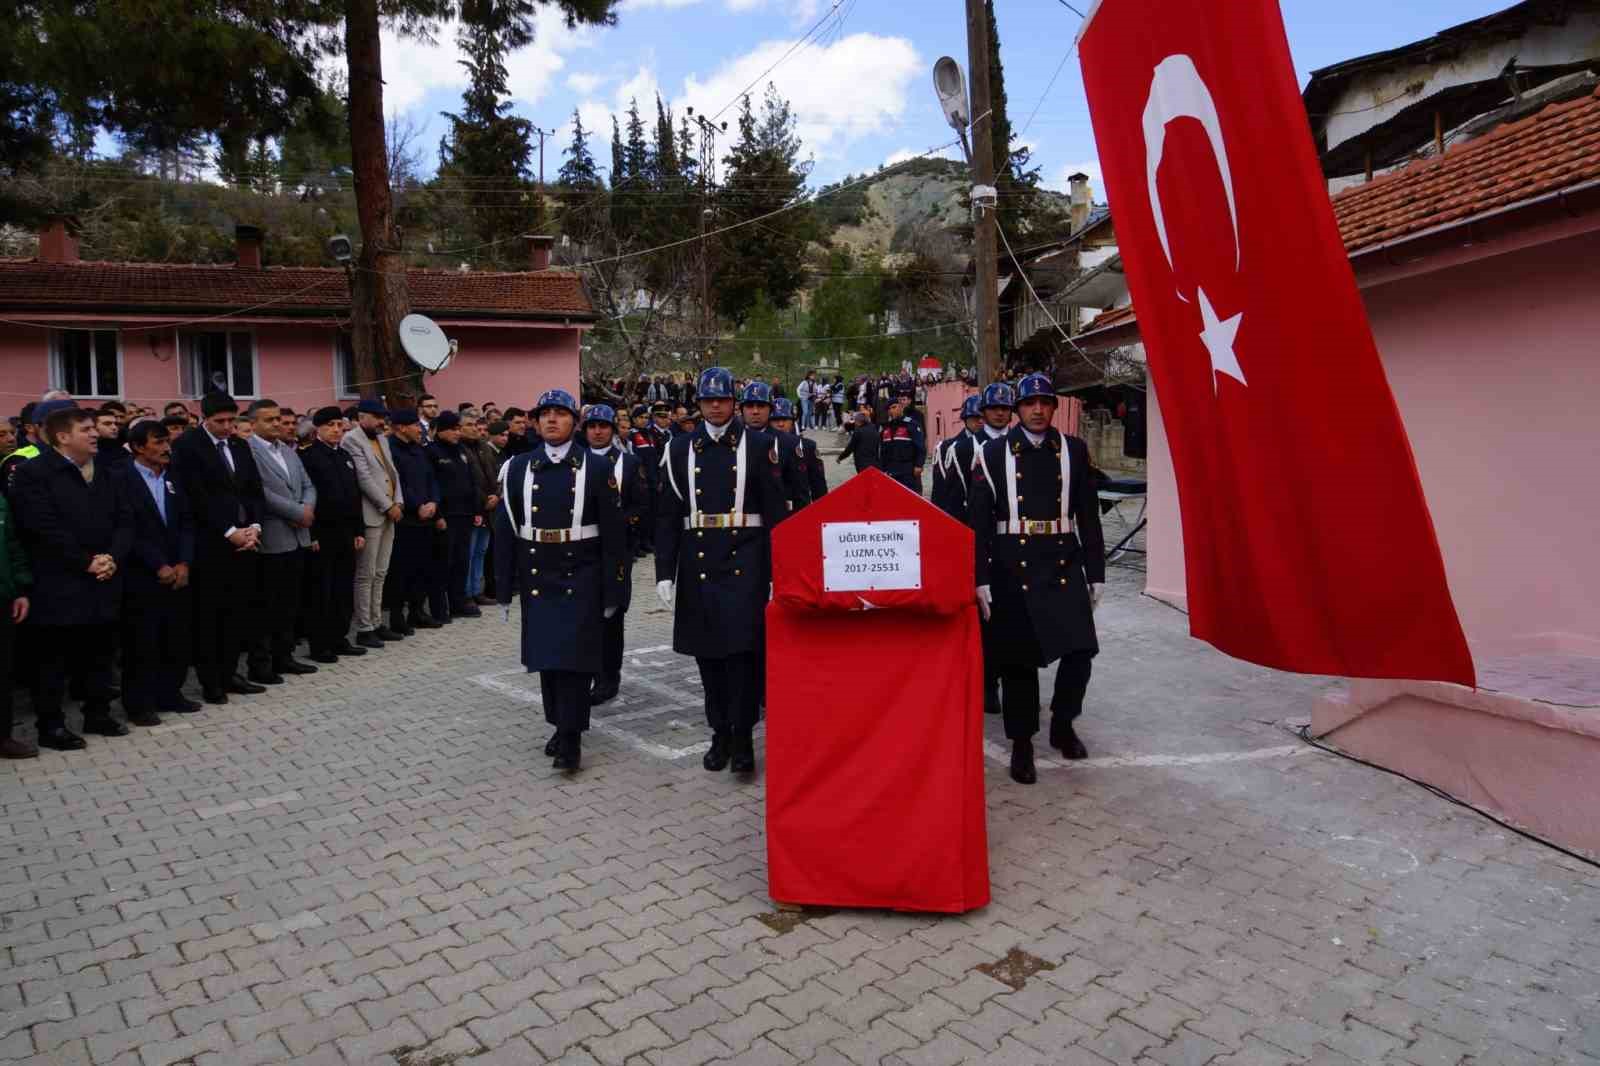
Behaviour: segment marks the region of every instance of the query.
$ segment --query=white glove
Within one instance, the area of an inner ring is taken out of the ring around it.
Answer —
[[[990,620],[992,612],[992,597],[990,585],[978,585],[976,589],[976,597],[982,619],[986,621]]]
[[[603,618],[608,620],[615,616],[617,612],[617,608],[614,606],[609,606],[604,608],[603,613]]]
[[[1091,602],[1091,609],[1097,608],[1102,599],[1103,593],[1103,585],[1098,583],[1093,583],[1088,586]]]
[[[511,618],[511,605],[509,602],[502,605],[502,612],[503,622],[509,623]]]
[[[674,583],[670,579],[657,582],[657,597],[666,609],[672,610],[674,603]]]

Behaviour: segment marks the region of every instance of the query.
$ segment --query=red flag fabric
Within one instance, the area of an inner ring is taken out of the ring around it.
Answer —
[[[1183,522],[1191,632],[1231,655],[1281,669],[1346,676],[1432,679],[1474,684],[1473,664],[1448,589],[1441,556],[1408,440],[1382,367],[1336,224],[1310,135],[1279,10],[1272,0],[1173,3],[1168,0],[1103,0],[1089,15],[1078,43],[1090,110],[1119,245],[1171,447]]]

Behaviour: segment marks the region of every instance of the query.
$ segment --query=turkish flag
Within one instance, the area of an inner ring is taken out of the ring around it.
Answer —
[[[1335,221],[1308,127],[1279,10],[1273,0],[1102,0],[1081,31],[1080,53],[1095,135],[1124,265],[1171,446],[1183,520],[1191,632],[1231,655],[1281,669],[1346,676],[1432,679],[1474,684],[1474,672],[1404,427],[1385,377]]]

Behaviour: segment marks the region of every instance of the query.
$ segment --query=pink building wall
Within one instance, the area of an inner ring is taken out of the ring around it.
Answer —
[[[559,387],[578,392],[581,327],[538,323],[494,323],[441,320],[445,334],[459,341],[460,350],[446,371],[426,377],[423,386],[449,408],[466,401],[528,406],[545,389]],[[337,331],[329,325],[234,318],[216,327],[254,332],[257,356],[257,396],[267,396],[300,410],[347,401],[350,395],[336,388],[335,353]],[[59,321],[62,327],[119,328],[121,391],[118,398],[158,407],[183,396],[175,333],[171,327],[147,328],[153,320],[34,315],[28,320]],[[0,414],[9,415],[40,396],[50,385],[49,356],[50,328],[11,327],[0,332]]]
[[[1395,270],[1361,277],[1368,315],[1415,454],[1458,612],[1476,657],[1540,650],[1600,655],[1600,567],[1594,564],[1594,547],[1600,540],[1600,494],[1594,490],[1600,450],[1595,414],[1600,402],[1600,232],[1587,232],[1498,254],[1482,247],[1442,258],[1431,272]],[[1157,396],[1152,388],[1148,416],[1150,441],[1147,593],[1183,606],[1185,577],[1176,488]]]

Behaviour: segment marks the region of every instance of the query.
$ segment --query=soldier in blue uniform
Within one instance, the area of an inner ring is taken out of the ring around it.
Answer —
[[[942,510],[965,523],[969,516],[968,502],[971,467],[977,445],[983,436],[982,395],[975,393],[965,399],[959,412],[963,423],[963,430],[940,443],[935,456],[931,501]]]
[[[582,425],[586,443],[595,459],[611,464],[614,478],[620,488],[622,509],[627,531],[627,576],[619,610],[605,618],[601,668],[591,689],[590,704],[596,706],[609,702],[619,694],[621,668],[624,651],[625,616],[631,604],[632,568],[635,551],[651,516],[651,502],[646,463],[626,447],[617,433],[614,410],[606,404],[595,404],[586,409]]]
[[[671,441],[662,470],[663,492],[658,510],[656,568],[658,597],[674,613],[673,650],[696,657],[713,741],[703,761],[707,771],[722,771],[732,761],[734,772],[749,773],[755,769],[752,733],[759,716],[758,654],[764,647],[764,613],[770,590],[770,530],[789,513],[775,437],[735,420],[733,377],[726,369],[713,366],[699,375],[696,401],[706,420],[692,432]]]
[[[1051,707],[1050,744],[1069,759],[1087,758],[1087,751],[1074,731],[1098,648],[1093,616],[1104,582],[1104,551],[1096,484],[1086,445],[1078,437],[1064,436],[1050,424],[1058,403],[1049,377],[1031,373],[1017,387],[1019,424],[981,447],[972,474],[971,523],[975,532],[977,596],[984,619],[985,660],[1002,678],[1004,729],[1013,746],[1009,773],[1021,785],[1036,781],[1031,740],[1039,728],[1040,700],[1038,670],[1059,659]]]
[[[744,387],[739,400],[739,418],[750,429],[769,433],[776,439],[781,474],[790,511],[798,511],[810,502],[810,494],[797,451],[797,436],[774,432],[769,424],[773,408],[773,399],[770,386],[764,382],[754,379]]]
[[[545,718],[557,730],[546,748],[556,769],[576,771],[581,763],[581,734],[589,728],[592,678],[601,671],[605,620],[621,611],[628,587],[627,534],[613,464],[595,457],[575,433],[579,410],[571,394],[557,388],[542,394],[533,412],[540,444],[506,462],[500,473],[502,503],[495,515],[496,590],[508,620],[513,592],[520,598],[522,622],[521,661],[529,672],[538,672]]]
[[[881,426],[878,461],[881,469],[893,479],[920,495],[922,471],[926,458],[926,445],[921,426],[917,420],[907,413],[911,396],[909,389],[900,389],[891,403],[888,420]]]
[[[828,493],[824,468],[815,444],[796,432],[792,401],[785,398],[777,398],[773,402],[769,426],[781,435],[794,438],[796,458],[806,485],[809,502],[815,502]]]

